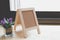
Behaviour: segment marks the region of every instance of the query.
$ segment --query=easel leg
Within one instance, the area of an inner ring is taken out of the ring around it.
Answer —
[[[26,30],[23,29],[23,34],[25,39],[27,37]]]
[[[39,35],[40,33],[39,26],[37,26],[37,31]]]
[[[24,38],[27,38],[27,34],[25,32],[24,34]]]

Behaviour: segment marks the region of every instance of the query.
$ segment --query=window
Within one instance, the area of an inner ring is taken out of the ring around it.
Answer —
[[[10,11],[16,11],[19,7],[20,9],[20,0],[10,0]]]

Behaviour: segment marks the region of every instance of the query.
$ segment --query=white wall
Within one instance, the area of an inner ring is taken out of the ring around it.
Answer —
[[[60,11],[60,0],[20,0],[20,7],[19,6],[19,0],[18,1],[17,3],[17,0],[15,0],[15,4],[16,4],[14,7],[14,0],[10,0],[10,9],[13,11],[17,9],[17,7],[20,8],[24,8],[34,7],[36,11]],[[18,6],[17,4],[18,2]]]

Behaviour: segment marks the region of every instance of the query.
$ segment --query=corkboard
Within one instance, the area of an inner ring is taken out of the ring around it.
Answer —
[[[27,28],[36,26],[36,24],[34,14],[33,10],[30,10],[26,11],[22,11],[22,13],[24,21],[25,27]]]

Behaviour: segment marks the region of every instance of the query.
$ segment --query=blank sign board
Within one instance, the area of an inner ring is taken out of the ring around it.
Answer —
[[[24,23],[26,27],[26,28],[31,27],[37,26],[36,25],[36,23],[35,18],[33,12],[33,10],[30,10],[26,11],[22,11],[23,19],[24,19]]]
[[[16,25],[19,24],[23,25],[22,26],[23,31],[26,32],[26,29],[31,28],[35,28],[36,27],[39,34],[39,27],[37,19],[36,14],[34,10],[34,8],[25,8],[23,9],[18,9],[16,13],[15,24],[14,25],[14,29],[16,29]]]

